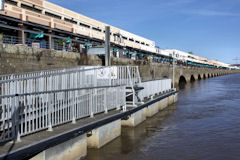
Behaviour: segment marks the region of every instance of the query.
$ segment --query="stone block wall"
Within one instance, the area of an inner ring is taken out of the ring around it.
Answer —
[[[70,67],[80,65],[100,65],[102,64],[102,60],[97,56],[87,55],[71,52],[67,52],[45,49],[41,49],[24,46],[20,45],[0,44],[0,74],[4,74],[20,72],[24,72],[40,70],[59,68]]]

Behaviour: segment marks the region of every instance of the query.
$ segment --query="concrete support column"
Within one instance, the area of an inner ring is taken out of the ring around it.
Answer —
[[[48,36],[48,49],[53,49],[54,48],[53,45],[53,38],[52,37],[53,33],[51,29],[50,31],[49,29],[48,34],[50,34],[50,36]]]
[[[158,113],[159,109],[158,110],[158,105],[159,104],[155,103],[151,105],[146,108],[146,117],[151,117],[156,114]]]
[[[174,103],[174,95],[172,95],[168,97],[168,105],[170,105]]]
[[[48,49],[52,49],[52,36],[50,35],[48,39]]]
[[[45,150],[34,157],[29,160],[74,160],[84,158],[87,154],[87,139],[86,134],[79,136],[68,141],[55,146]]]
[[[20,31],[18,31],[18,35],[19,39],[18,43],[21,44],[25,45],[26,44],[26,40],[27,34],[28,33],[24,32],[24,28],[25,29],[27,28],[22,24],[20,23],[18,24],[19,28],[23,29]]]
[[[160,111],[164,109],[168,106],[168,98],[167,98],[160,100],[158,103],[158,107],[159,111]]]
[[[121,120],[117,120],[112,122],[95,129],[90,132],[90,136],[87,139],[87,146],[90,148],[100,148],[106,144],[110,142],[114,139],[120,136],[121,134]]]
[[[146,108],[144,108],[140,110],[128,117],[125,118],[127,119],[123,119],[121,122],[122,127],[123,126],[134,127],[138,125],[144,121],[146,120]]]

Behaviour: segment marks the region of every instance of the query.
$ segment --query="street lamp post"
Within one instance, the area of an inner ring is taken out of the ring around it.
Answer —
[[[173,84],[173,88],[175,88],[175,59],[173,55],[173,74],[172,72],[173,76],[172,75],[173,79],[172,77]]]
[[[105,29],[105,66],[110,66],[111,64],[110,49],[110,26],[106,26]]]

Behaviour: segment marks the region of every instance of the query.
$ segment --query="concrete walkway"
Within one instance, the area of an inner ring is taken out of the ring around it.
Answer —
[[[96,115],[94,118],[90,118],[90,117],[78,120],[75,124],[69,123],[53,128],[53,131],[49,132],[50,131],[43,131],[29,135],[25,137],[21,137],[21,142],[14,142],[16,141],[5,143],[6,144],[1,144],[0,149],[0,160],[5,159],[17,159],[19,160],[24,159],[28,159],[44,150],[54,146],[61,143],[65,142],[73,138],[88,132],[96,128],[119,119],[121,119],[134,113],[158,101],[176,93],[176,91],[172,91],[162,95],[160,95],[153,98],[155,99],[146,101],[144,104],[134,108],[128,108],[126,112],[114,110],[111,111],[106,114],[104,113]]]

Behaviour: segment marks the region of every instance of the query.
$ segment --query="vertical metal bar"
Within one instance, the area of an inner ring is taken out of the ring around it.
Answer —
[[[76,98],[76,91],[72,91],[72,97],[71,95],[72,99],[72,106],[71,104],[72,108],[72,123],[75,124],[76,123],[75,110],[75,104],[76,100],[75,102]]]
[[[173,56],[173,77],[172,75],[173,79],[173,83],[172,81],[173,85],[172,84],[173,88],[175,88],[174,84],[175,86],[174,82],[175,84],[175,58]]]
[[[17,142],[20,142],[21,141],[20,138],[19,121],[22,119],[19,119],[19,96],[14,97],[16,98],[16,102],[15,115],[16,119],[15,117],[16,123],[16,134]]]
[[[35,128],[36,126],[35,130],[38,130],[39,126],[39,105],[38,100],[39,100],[37,95],[35,95],[35,119],[36,123]]]
[[[111,86],[112,85],[111,80],[112,82],[111,78],[112,80],[111,71],[111,67],[108,67],[107,70],[109,72],[107,72],[109,75],[108,74],[109,78],[109,86]]]
[[[49,35],[48,46],[49,44],[49,49],[52,49],[52,37],[53,36]]]
[[[7,98],[7,124],[8,124],[7,128],[8,138],[10,137],[10,110],[11,104],[10,106],[11,101],[10,103],[10,98]],[[11,110],[11,112],[12,112],[12,111]]]
[[[25,45],[25,32],[26,31],[22,30],[22,44]]]
[[[27,96],[24,96],[24,101],[25,113],[24,111],[25,117],[25,127],[24,132],[25,130],[24,134],[28,133],[27,132],[27,119],[28,115],[27,108]]]
[[[107,99],[107,88],[104,88],[104,108],[106,115],[108,112]]]
[[[39,128],[40,130],[43,126],[43,122],[42,109],[42,99],[40,94],[39,96]]]
[[[116,108],[117,106],[117,110],[120,110],[120,103],[119,99],[120,91],[121,91],[119,87],[117,87],[115,88],[116,92],[115,105]]]
[[[36,119],[35,114],[36,109],[35,100],[35,96],[31,96],[32,104],[32,131],[36,130],[35,129],[35,117]]]
[[[16,131],[16,126],[15,128],[16,124],[16,110],[15,101],[15,97],[12,97],[11,100],[11,117],[12,127],[11,125],[12,137],[14,141],[16,138],[16,134],[17,136]]]
[[[62,122],[64,118],[64,100],[63,102],[64,93],[61,93],[61,110],[60,115],[61,113],[60,118],[60,122]]]
[[[6,114],[5,107],[6,109],[5,104],[2,104],[3,113],[2,114],[2,119],[3,123],[2,121],[3,125],[3,141],[5,138],[5,117],[6,119],[5,112]],[[7,112],[7,114],[8,114],[8,113]]]
[[[93,108],[93,93],[91,89],[89,96],[89,105],[90,113],[90,117],[94,117]]]
[[[123,111],[126,111],[127,110],[126,97],[125,99],[126,95],[126,87],[121,87],[123,88],[123,92],[124,96],[123,95],[124,102]]]
[[[48,118],[48,131],[53,131],[52,126],[51,117],[51,113],[52,112],[51,108],[52,110],[51,105],[52,107],[51,100],[51,94],[49,93],[47,97],[47,104]]]

